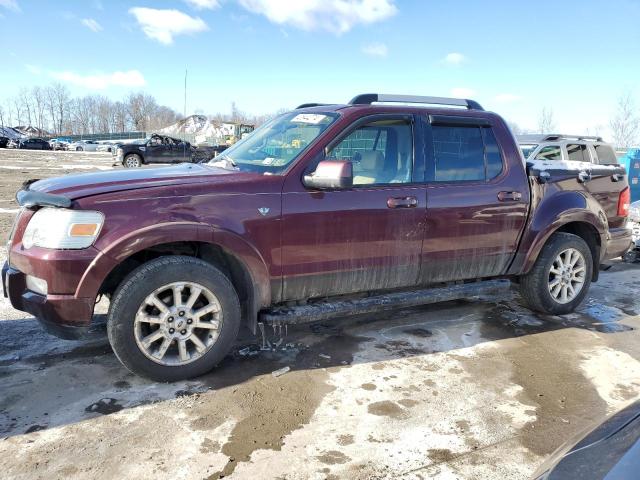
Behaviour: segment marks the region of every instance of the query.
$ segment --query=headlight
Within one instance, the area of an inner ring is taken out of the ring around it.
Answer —
[[[118,156],[122,156],[123,154],[123,149],[121,148],[117,148],[116,153]]]
[[[100,233],[104,220],[103,213],[96,211],[86,211],[55,208],[42,208],[35,213],[29,222],[22,239],[23,248],[27,249],[33,246],[52,249],[82,249],[91,246]]]

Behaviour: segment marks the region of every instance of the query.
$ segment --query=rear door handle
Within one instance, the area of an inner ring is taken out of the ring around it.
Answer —
[[[522,199],[522,195],[521,192],[514,191],[506,192],[508,191],[503,191],[498,193],[498,200],[501,201],[518,201]]]
[[[388,198],[387,203],[388,208],[414,208],[418,206],[418,201],[416,197],[410,196],[405,197],[392,197]]]

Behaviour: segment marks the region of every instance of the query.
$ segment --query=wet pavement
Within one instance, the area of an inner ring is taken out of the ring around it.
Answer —
[[[640,396],[640,267],[617,262],[595,285],[577,313],[561,317],[536,315],[520,305],[517,295],[458,301],[291,328],[275,351],[261,351],[261,342],[245,332],[234,350],[215,371],[195,381],[161,385],[132,375],[118,363],[106,340],[103,316],[99,316],[89,337],[81,341],[63,341],[45,334],[34,319],[14,310],[0,298],[0,470],[3,478],[37,479],[64,478],[178,478],[406,479],[527,479],[554,449],[583,429]],[[285,367],[290,369],[278,377],[271,373]]]

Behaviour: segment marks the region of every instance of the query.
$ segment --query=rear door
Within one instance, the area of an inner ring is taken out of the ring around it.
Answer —
[[[422,255],[421,284],[497,276],[505,273],[516,252],[519,239],[525,224],[529,202],[528,178],[511,134],[501,121],[494,124],[486,119],[457,116],[430,115],[424,117],[427,197],[426,218],[426,230]]]
[[[374,115],[359,120],[328,146],[327,159],[349,161],[353,163],[354,183],[352,188],[329,191],[308,190],[298,177],[288,176],[283,193],[282,244],[283,300],[290,300],[412,286],[417,283],[420,267],[420,256],[424,231],[424,211],[426,203],[426,189],[422,180],[422,149],[415,149],[414,118],[410,115]],[[316,168],[311,164],[309,172]]]

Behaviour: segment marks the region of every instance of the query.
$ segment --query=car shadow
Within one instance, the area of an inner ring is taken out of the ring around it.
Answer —
[[[614,333],[632,330],[622,321],[629,315],[638,315],[634,309],[623,310],[590,300],[584,303],[577,313],[560,317],[538,315],[521,306],[513,294],[501,299],[462,300],[338,319],[321,323],[291,326],[284,332],[267,329],[267,339],[271,347],[266,348],[263,339],[243,331],[236,346],[214,371],[195,380],[169,384],[152,382],[131,374],[118,362],[107,341],[103,316],[98,318],[88,337],[80,341],[63,341],[45,334],[34,319],[0,321],[0,381],[3,387],[0,399],[0,437],[10,437],[69,424],[135,407],[239,385],[284,368],[291,370],[338,369],[362,362],[382,362],[416,356],[425,356],[467,348],[482,343],[569,328],[575,328],[604,333]]]

